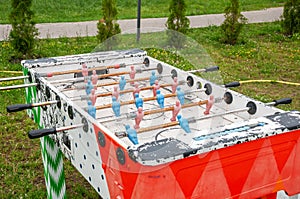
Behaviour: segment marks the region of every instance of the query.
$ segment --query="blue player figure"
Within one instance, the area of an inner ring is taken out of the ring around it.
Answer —
[[[119,82],[119,86],[120,90],[121,91],[125,89],[126,81],[125,76],[121,76],[121,78]]]
[[[120,102],[117,101],[116,97],[113,96],[112,99],[112,108],[114,113],[116,117],[119,117],[120,115]]]
[[[94,87],[89,79],[86,85],[86,94],[89,95],[91,94],[91,91]]]
[[[156,93],[156,98],[158,103],[160,107],[160,108],[164,108],[164,96],[165,95],[161,94],[160,90],[157,90]]]
[[[155,80],[157,80],[157,76],[155,75],[155,71],[153,71],[151,72],[150,81],[150,86],[153,86],[155,84]]]
[[[177,90],[176,94],[177,92],[177,97],[180,102],[181,105],[185,104],[184,103],[184,92],[181,91],[180,87],[177,87],[176,92]]]
[[[183,119],[181,115],[177,115],[177,118],[179,122],[180,127],[187,133],[191,133],[191,132],[188,121],[188,120],[184,118]]]
[[[139,97],[139,94],[137,93],[135,93],[135,103],[137,110],[139,107],[143,107],[143,99]]]
[[[88,114],[94,118],[96,118],[96,107],[92,105],[92,103],[89,99],[88,104]]]
[[[125,125],[127,135],[129,139],[132,143],[136,145],[137,143],[138,145],[138,142],[137,133],[135,129],[130,128],[130,127],[129,125]]]

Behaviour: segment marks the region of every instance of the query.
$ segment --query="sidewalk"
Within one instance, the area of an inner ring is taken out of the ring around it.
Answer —
[[[97,21],[86,21],[88,22],[53,23],[45,23],[36,25],[40,33],[39,38],[48,38],[71,37],[76,37],[95,36],[97,33]],[[279,20],[283,12],[283,7],[279,7],[277,8],[272,8],[256,11],[252,11],[242,12],[243,15],[248,19],[248,23],[252,23],[271,22]],[[211,14],[209,15],[189,16],[191,28],[206,27],[212,25],[219,25],[223,22],[224,18],[224,14]],[[141,32],[153,32],[166,29],[165,25],[167,18],[148,18],[146,19],[141,19]],[[131,19],[129,20],[119,20],[118,22],[121,28],[122,33],[136,33],[136,19]],[[11,25],[0,25],[0,41],[8,39],[8,36],[11,29]]]

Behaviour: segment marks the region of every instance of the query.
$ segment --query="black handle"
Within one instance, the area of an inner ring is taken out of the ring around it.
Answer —
[[[224,85],[226,89],[227,88],[236,87],[240,86],[240,82],[235,81],[235,82],[228,83]]]
[[[209,72],[218,71],[219,69],[219,67],[217,66],[211,66],[213,67],[205,68],[205,72]]]
[[[11,105],[6,107],[8,113],[9,112],[14,112],[21,111],[27,109],[31,109],[33,107],[32,104],[14,104],[16,105]]]
[[[272,101],[274,102],[274,106],[276,106],[282,104],[288,104],[292,103],[292,99],[290,98],[283,98],[281,99]]]
[[[43,129],[33,130],[29,131],[28,136],[31,139],[39,138],[47,135],[54,134],[57,132],[56,129],[57,128],[51,128],[47,129]]]

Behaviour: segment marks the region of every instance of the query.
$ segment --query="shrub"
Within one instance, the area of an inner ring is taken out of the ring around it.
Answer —
[[[168,44],[177,48],[181,48],[183,46],[185,39],[184,35],[181,35],[186,33],[189,28],[190,21],[189,20],[185,15],[186,9],[186,5],[184,0],[172,0],[169,8],[170,14],[166,23],[167,28],[172,31],[167,31],[168,37]],[[179,34],[178,32],[182,33],[183,34]]]
[[[235,45],[238,39],[240,33],[247,20],[240,12],[239,7],[239,1],[237,0],[231,0],[230,5],[225,8],[225,19],[221,26],[221,28],[224,34],[223,38],[223,42],[227,44],[234,45]]]
[[[113,36],[120,33],[121,31],[119,24],[114,21],[117,19],[117,13],[116,4],[115,0],[103,0],[102,3],[102,7],[103,19],[99,20],[98,25],[97,23],[98,32],[97,37],[98,39],[101,43],[105,41],[105,43],[107,50],[111,50],[113,46],[117,43],[117,38],[115,37],[111,37]]]
[[[15,58],[32,58],[33,56],[33,51],[35,46],[36,40],[36,36],[38,35],[38,31],[35,27],[35,23],[32,19],[34,15],[33,10],[32,12],[30,8],[31,6],[31,0],[13,0],[11,1],[12,9],[9,18],[12,28],[9,37],[10,42],[16,53]]]
[[[300,0],[287,0],[284,6],[284,9],[281,22],[281,25],[285,34],[290,36],[296,33],[300,33]]]

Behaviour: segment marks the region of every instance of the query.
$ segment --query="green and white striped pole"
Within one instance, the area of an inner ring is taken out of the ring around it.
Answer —
[[[49,136],[45,136],[40,138],[41,144],[41,150],[44,168],[44,172],[45,180],[47,191],[47,198],[50,199],[63,198],[67,198],[66,193],[66,189],[64,172],[63,165],[63,157],[62,153],[53,140]],[[42,120],[41,111],[41,107],[35,107],[35,108],[28,110],[28,115],[34,119],[35,123],[37,123],[40,129],[44,128],[44,124]],[[33,103],[32,99],[36,99],[37,97],[36,87],[27,87],[26,90],[26,104]],[[23,68],[24,77],[28,75],[28,68]],[[27,82],[29,80],[25,79],[25,84]]]

